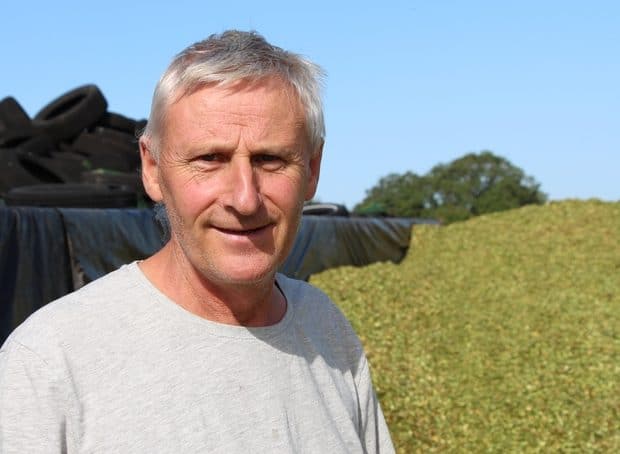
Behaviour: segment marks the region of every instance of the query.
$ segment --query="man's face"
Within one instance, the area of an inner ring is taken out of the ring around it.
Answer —
[[[172,240],[182,253],[182,260],[195,268],[210,282],[231,284],[254,283],[271,277],[289,252],[299,224],[303,202],[313,197],[318,180],[321,150],[310,150],[302,107],[293,91],[278,79],[266,79],[254,84],[244,83],[230,87],[204,87],[182,98],[168,108],[161,141],[159,162],[155,162],[143,149],[143,170],[148,193],[156,201],[164,200],[172,231]]]

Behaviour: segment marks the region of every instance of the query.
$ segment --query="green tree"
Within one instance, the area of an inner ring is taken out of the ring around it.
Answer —
[[[482,214],[510,209],[529,204],[540,204],[546,202],[546,195],[540,191],[540,185],[531,177],[502,157],[494,155],[491,151],[483,151],[477,154],[470,153],[447,164],[440,164],[432,168],[428,174],[421,176],[408,172],[402,174],[391,174],[380,179],[377,185],[367,191],[365,199],[354,208],[354,212],[360,214],[381,214],[390,216],[421,217],[435,218],[447,223],[463,220]]]
[[[381,178],[376,186],[367,191],[367,195],[365,199],[353,209],[355,213],[362,214],[413,217],[419,217],[426,207],[426,202],[431,194],[427,179],[410,172],[401,175],[394,173]]]

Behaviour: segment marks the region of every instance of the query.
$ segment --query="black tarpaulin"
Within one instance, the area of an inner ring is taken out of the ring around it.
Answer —
[[[47,303],[127,263],[150,256],[163,245],[163,231],[150,209],[98,209],[11,207],[0,207],[0,344],[13,329],[35,310]],[[361,266],[380,261],[399,262],[408,249],[412,225],[433,221],[402,218],[371,218],[303,216],[299,232],[290,254],[280,271],[289,276],[305,280],[311,275],[330,268],[346,265]]]
[[[8,335],[10,331],[37,309],[52,300],[62,296],[73,289],[70,261],[62,219],[58,210],[53,208],[13,208],[9,209],[0,207],[0,343]]]
[[[380,261],[398,262],[403,258],[409,245],[411,229],[414,224],[428,221],[400,218],[368,218],[356,217],[304,216],[295,242],[291,252],[280,270],[289,276],[305,280],[311,275],[327,269],[346,265],[361,266]]]
[[[110,272],[127,263],[150,256],[160,249],[163,244],[161,227],[153,220],[153,211],[145,209],[86,209],[60,208],[64,222],[74,268],[74,283],[77,288]]]

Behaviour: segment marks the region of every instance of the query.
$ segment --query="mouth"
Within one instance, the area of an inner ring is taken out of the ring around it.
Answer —
[[[267,230],[272,224],[269,224],[254,228],[244,229],[232,228],[234,229],[219,227],[213,227],[218,231],[227,235],[243,237],[251,236],[259,234]]]

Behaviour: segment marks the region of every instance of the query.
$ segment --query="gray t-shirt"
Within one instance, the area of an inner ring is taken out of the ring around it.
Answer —
[[[285,317],[274,326],[251,328],[219,324],[197,317],[168,299],[148,281],[134,262],[40,309],[14,332],[0,350],[0,452],[6,453],[246,453],[394,453],[390,436],[372,386],[368,366],[362,347],[345,318],[323,293],[305,283],[277,275],[277,281],[288,302]]]

